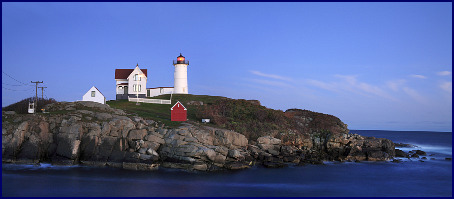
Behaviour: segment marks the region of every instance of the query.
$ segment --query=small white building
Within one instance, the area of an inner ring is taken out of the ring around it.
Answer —
[[[97,102],[103,104],[107,103],[106,102],[106,99],[104,95],[94,86],[83,96],[82,102],[83,101],[90,101]]]

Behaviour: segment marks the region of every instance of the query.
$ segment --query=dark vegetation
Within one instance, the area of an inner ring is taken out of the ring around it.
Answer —
[[[294,121],[286,115],[283,111],[270,109],[255,103],[242,99],[237,100],[224,98],[226,99],[217,99],[214,103],[197,107],[196,118],[199,120],[203,118],[209,118],[212,122],[214,124],[222,128],[230,129],[243,134],[248,138],[254,140],[261,136],[267,135],[276,136],[280,134],[284,134],[294,126]]]
[[[14,111],[19,114],[27,114],[28,112],[28,110],[29,102],[33,102],[34,97],[29,97],[31,98],[27,98],[15,103],[2,108],[2,111]],[[42,112],[41,110],[45,105],[54,103],[58,102],[55,99],[51,98],[45,99],[41,99],[41,97],[38,101],[36,110],[38,111],[36,112]]]

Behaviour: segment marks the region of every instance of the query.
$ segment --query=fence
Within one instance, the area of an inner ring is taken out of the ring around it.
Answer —
[[[151,103],[158,104],[171,104],[171,100],[155,99],[138,98],[132,98],[128,97],[128,101],[133,102]]]

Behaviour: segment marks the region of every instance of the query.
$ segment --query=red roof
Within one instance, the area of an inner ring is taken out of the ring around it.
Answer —
[[[117,84],[120,85],[128,85],[130,83],[119,83],[121,84]]]
[[[127,79],[129,75],[133,72],[134,69],[115,69],[115,79]],[[147,78],[147,69],[140,69],[144,74]]]

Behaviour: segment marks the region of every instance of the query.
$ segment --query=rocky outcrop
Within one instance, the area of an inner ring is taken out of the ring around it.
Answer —
[[[389,160],[395,155],[393,143],[387,139],[368,137],[364,137],[346,132],[341,128],[333,127],[331,132],[313,132],[299,137],[297,141],[290,142],[288,138],[282,139],[270,136],[263,136],[250,141],[242,134],[228,130],[205,126],[195,123],[184,123],[180,128],[167,128],[153,121],[127,114],[121,110],[111,108],[107,105],[90,102],[67,102],[52,104],[45,108],[51,113],[45,114],[25,115],[2,112],[2,161],[8,163],[27,163],[50,162],[63,165],[74,164],[81,164],[95,166],[106,166],[137,170],[153,170],[161,167],[178,168],[190,170],[207,171],[226,169],[241,169],[248,168],[254,165],[261,165],[272,168],[283,167],[289,164],[320,163],[325,160],[358,161],[364,160],[373,161]]]

